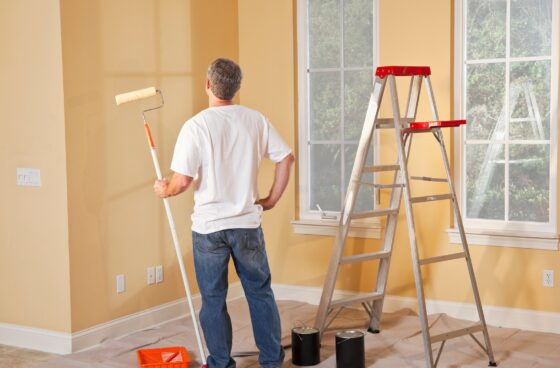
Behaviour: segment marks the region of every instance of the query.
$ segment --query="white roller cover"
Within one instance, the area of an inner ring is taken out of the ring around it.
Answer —
[[[121,94],[115,96],[116,104],[119,105],[130,102],[149,97],[156,95],[157,91],[155,87],[148,87],[150,88],[145,88]]]

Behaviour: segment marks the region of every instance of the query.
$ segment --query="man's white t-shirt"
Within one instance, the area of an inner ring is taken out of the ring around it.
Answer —
[[[258,199],[257,175],[262,159],[266,157],[276,163],[281,161],[292,152],[264,115],[256,111],[240,105],[228,105],[217,107],[211,107],[200,112],[184,124],[179,134],[175,148],[171,166],[174,172],[195,178],[194,185],[194,193],[195,205],[192,217],[192,231],[204,234],[232,228],[258,228],[261,223],[262,206],[254,204]]]

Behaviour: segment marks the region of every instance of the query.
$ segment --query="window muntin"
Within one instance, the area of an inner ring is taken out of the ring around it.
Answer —
[[[299,5],[300,27],[300,43],[300,157],[300,174],[300,213],[302,218],[321,218],[317,205],[326,213],[336,213],[340,211],[347,187],[373,83],[375,36],[374,18],[375,0],[301,0]],[[372,188],[366,186],[360,191],[356,211],[372,209],[374,205],[374,194]],[[372,181],[372,175],[364,175],[364,180]],[[369,154],[368,163],[373,163],[373,155]]]
[[[557,105],[557,89],[552,66],[558,68],[555,52],[554,42],[559,43],[554,33],[553,10],[554,0],[462,0],[463,31],[462,74],[462,111],[469,123],[463,131],[461,145],[462,149],[461,180],[463,212],[467,226],[519,230],[526,229],[555,231],[556,181],[551,171],[555,166],[556,135],[554,126],[556,113],[552,108]]]

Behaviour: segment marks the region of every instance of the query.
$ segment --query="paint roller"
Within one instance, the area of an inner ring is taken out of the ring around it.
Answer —
[[[147,88],[141,89],[125,93],[120,94],[115,96],[117,106],[122,104],[127,103],[146,98],[154,96],[159,92],[155,87],[149,87]]]
[[[119,105],[151,97],[156,95],[160,95],[160,104],[155,107],[143,110],[142,115],[145,130],[154,166],[158,180],[162,180],[162,176],[160,167],[156,152],[155,145],[145,114],[146,112],[155,110],[163,107],[164,101],[162,92],[154,87],[150,87],[120,94],[115,96],[116,104]],[[178,261],[190,311],[192,318],[201,359],[203,364],[203,368],[207,367],[206,355],[203,346],[197,318],[193,304],[185,267],[183,260],[179,242],[171,210],[169,205],[168,198],[163,198],[164,205]]]

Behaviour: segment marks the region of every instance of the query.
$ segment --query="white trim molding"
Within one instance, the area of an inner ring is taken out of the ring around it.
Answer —
[[[0,344],[29,349],[58,354],[67,354],[71,352],[72,342],[71,334],[62,332],[4,323],[0,323]]]
[[[92,348],[109,338],[116,339],[137,331],[156,326],[179,318],[183,318],[189,315],[185,297],[177,300],[82,330],[75,333],[68,333],[9,324],[0,323],[0,344],[13,346],[58,354],[67,354]],[[483,306],[487,324],[495,326],[553,333],[560,333],[560,313],[536,311],[532,310],[491,306]],[[277,300],[291,300],[318,305],[323,288],[281,284],[273,284],[272,287]],[[445,313],[455,318],[470,320],[477,320],[477,313],[475,304],[435,300],[426,300],[428,314]],[[417,311],[417,299],[410,297],[405,297],[386,295],[384,306],[384,312],[391,312],[405,308]],[[240,282],[230,284],[228,296],[228,300],[241,299],[244,295]],[[334,299],[360,295],[355,291],[335,290],[333,295]],[[196,309],[200,307],[200,295],[194,295],[193,300]]]
[[[549,250],[558,251],[560,238],[558,234],[538,233],[516,233],[511,231],[500,233],[484,229],[479,230],[467,229],[465,233],[469,245],[479,245],[505,247]],[[452,228],[447,230],[450,244],[461,244],[461,237],[457,228]]]
[[[487,324],[498,327],[515,328],[526,330],[560,334],[560,313],[494,306],[483,306],[484,314]],[[444,313],[452,317],[472,321],[478,320],[476,304],[426,299],[426,306],[428,314]],[[272,285],[277,300],[295,300],[315,305],[319,304],[322,288],[277,284]],[[386,295],[383,312],[392,312],[406,308],[418,311],[417,298]],[[354,296],[361,294],[357,292],[340,290],[334,290],[333,299]],[[358,304],[356,308],[362,308]]]
[[[182,298],[122,317],[73,333],[67,333],[49,330],[33,328],[19,325],[0,324],[0,344],[13,346],[58,354],[68,354],[92,348],[96,346],[106,339],[117,339],[133,332],[156,326],[170,321],[190,315],[186,298]],[[230,283],[228,295],[228,300],[234,300],[240,298],[244,295],[240,282]],[[193,298],[194,309],[199,309],[201,301],[200,294],[195,294]]]
[[[336,236],[339,229],[339,222],[336,220],[297,220],[291,222],[295,234],[330,236]],[[351,226],[348,235],[349,237],[360,238],[380,239],[382,226],[379,222],[363,223],[358,223],[354,221]]]

